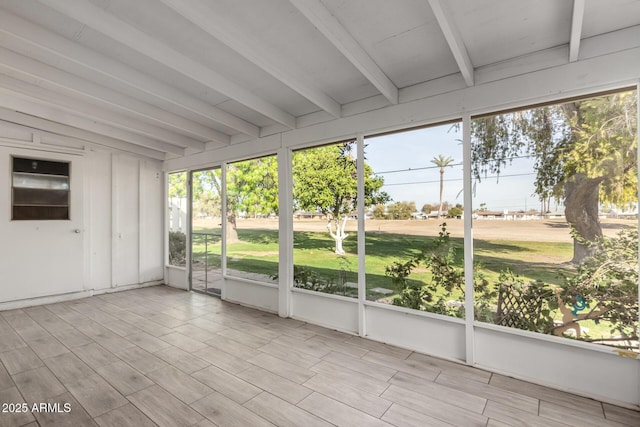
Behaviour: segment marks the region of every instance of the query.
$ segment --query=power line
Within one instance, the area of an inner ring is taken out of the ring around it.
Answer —
[[[441,180],[433,180],[429,181],[418,181],[398,183],[391,183],[389,184],[385,183],[384,186],[412,185],[417,184],[422,184],[439,183]],[[495,178],[517,177],[522,176],[528,176],[537,175],[534,173],[523,173],[521,174],[495,175],[487,176],[482,179]],[[443,182],[463,181],[463,178],[456,178],[454,179],[444,179]]]
[[[433,165],[435,166],[427,166],[415,168],[410,168],[393,170],[377,172],[374,172],[375,175],[379,175],[397,173],[404,172],[425,170],[434,169],[438,169],[441,167]],[[503,159],[503,161],[509,161],[519,159],[531,158],[535,156],[531,155],[523,155],[521,156],[515,156]],[[447,167],[460,166],[464,163],[460,162],[453,164],[447,165]]]
[[[437,166],[424,166],[426,167],[413,168],[401,169],[388,171],[376,172],[374,174],[378,175],[395,173],[402,172],[415,171],[433,169],[438,169],[441,167]],[[461,163],[455,163],[457,164],[453,164],[447,165],[447,167],[452,166],[459,166],[463,164]]]

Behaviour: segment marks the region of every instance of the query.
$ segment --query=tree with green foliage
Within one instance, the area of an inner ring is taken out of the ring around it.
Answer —
[[[449,209],[448,210],[448,216],[454,218],[462,216],[463,212],[463,207],[461,204],[457,204]]]
[[[237,231],[237,217],[242,214],[253,218],[263,215],[278,214],[278,201],[277,158],[273,156],[260,158],[228,164],[227,170],[226,201],[227,205],[226,226],[226,243],[234,243],[239,241]],[[209,216],[221,216],[222,173],[219,168],[194,172],[193,187],[194,211]]]
[[[186,197],[187,191],[187,185],[186,172],[178,172],[174,173],[168,173],[168,196],[171,198],[181,198]]]
[[[513,158],[525,156],[534,158],[535,192],[543,201],[553,197],[564,202],[566,220],[580,238],[574,238],[573,263],[579,263],[595,253],[597,246],[584,244],[602,238],[602,230],[598,216],[599,203],[627,206],[637,200],[637,91],[629,91],[605,95],[599,97],[476,119],[472,121],[472,165],[475,177],[478,181],[489,173],[499,174]]]
[[[340,144],[326,146],[294,152],[293,160],[294,202],[296,208],[314,212],[320,212],[326,215],[328,219],[328,231],[336,243],[336,254],[341,255],[345,253],[341,243],[349,236],[344,232],[348,215],[356,211],[357,199],[357,185],[356,160],[352,153],[353,142]],[[388,202],[390,198],[387,193],[381,191],[384,182],[383,178],[374,174],[372,168],[364,162],[364,203],[365,207]]]
[[[437,240],[429,242],[417,253],[404,262],[396,261],[385,267],[385,275],[389,277],[398,294],[393,299],[393,305],[464,318],[465,286],[464,270],[455,259],[457,250],[450,238],[446,223],[441,223]],[[491,305],[497,295],[494,289],[480,272],[474,267],[474,310],[476,319],[485,321],[492,316]],[[425,268],[431,272],[430,279],[426,281],[412,280],[410,276],[417,268]]]
[[[452,157],[445,156],[441,154],[432,159],[431,162],[440,168],[440,178],[439,197],[439,201],[438,218],[442,217],[443,207],[443,196],[444,178],[445,168],[450,167],[454,160]]]
[[[227,209],[232,211],[237,215],[243,214],[249,217],[256,218],[260,216],[278,215],[278,166],[276,156],[269,156],[230,164],[227,170],[227,190],[228,196]]]
[[[416,210],[415,202],[402,201],[394,203],[388,206],[388,216],[390,219],[403,220],[410,219],[412,215]]]
[[[227,243],[238,241],[236,218],[241,215],[255,218],[261,216],[278,215],[278,165],[276,155],[228,164],[226,177],[227,185]]]
[[[433,204],[427,203],[428,204],[424,204],[421,209],[421,212],[428,215],[429,214],[433,211],[437,210],[438,206]]]
[[[221,217],[221,174],[220,169],[211,169],[195,172],[192,177],[192,188],[193,202],[192,206],[193,212],[197,215],[217,217]]]
[[[169,207],[171,211],[171,214],[176,216],[176,218],[172,218],[170,228],[174,231],[178,231],[178,228],[184,232],[186,228],[186,224],[183,223],[186,217],[187,173],[185,172],[174,172],[167,175],[168,183],[167,193],[169,200]]]
[[[587,246],[598,246],[598,251],[577,266],[577,275],[565,276],[560,297],[565,304],[575,309],[562,318],[564,323],[555,327],[560,329],[566,326],[575,328],[577,336],[585,341],[611,343],[617,346],[638,350],[638,229],[623,229],[613,237],[598,237],[595,242],[580,242]],[[607,322],[611,328],[610,332],[612,337],[605,338],[594,336],[580,336],[580,321]]]
[[[387,218],[386,207],[384,204],[377,204],[373,207],[372,211],[372,215],[373,219],[380,220]]]

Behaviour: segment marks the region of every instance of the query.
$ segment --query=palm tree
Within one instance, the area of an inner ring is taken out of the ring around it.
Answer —
[[[438,213],[438,218],[442,217],[443,197],[443,182],[444,182],[443,178],[445,170],[445,167],[449,166],[453,163],[454,159],[450,157],[441,154],[432,159],[431,163],[435,164],[438,167],[440,167],[440,201]]]

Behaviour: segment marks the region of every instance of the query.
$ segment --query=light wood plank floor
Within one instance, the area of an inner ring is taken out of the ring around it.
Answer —
[[[640,413],[345,334],[221,301],[213,297],[158,286],[50,305],[0,312],[0,400],[6,412],[0,413],[0,426],[94,426],[365,426],[592,426],[640,426]],[[33,407],[33,403],[47,403],[49,408]],[[16,412],[24,402],[28,411]]]

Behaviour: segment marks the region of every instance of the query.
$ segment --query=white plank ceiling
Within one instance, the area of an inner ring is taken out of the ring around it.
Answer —
[[[160,159],[196,153],[304,126],[312,116],[315,123],[343,117],[352,105],[371,99],[379,100],[370,108],[402,102],[400,94],[446,76],[459,76],[466,86],[478,85],[477,71],[517,58],[563,49],[567,62],[580,60],[582,41],[602,35],[640,29],[640,0],[631,0],[140,0],[0,0],[0,124],[7,131],[34,130],[54,141],[59,134],[78,144],[89,143]]]

